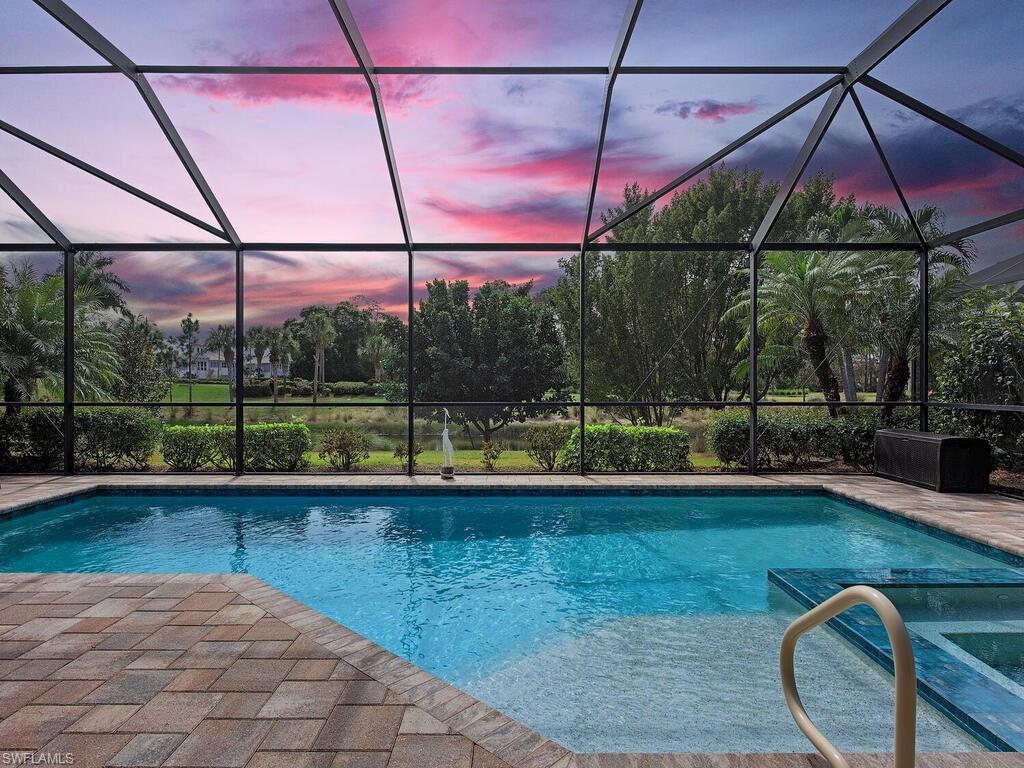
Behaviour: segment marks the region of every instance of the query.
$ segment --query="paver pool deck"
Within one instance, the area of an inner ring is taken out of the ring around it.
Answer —
[[[123,766],[355,768],[675,768],[806,768],[826,766],[816,754],[575,754],[248,574],[24,574],[0,573],[0,766],[73,756],[73,766]],[[945,495],[869,477],[867,476],[468,477],[457,480],[458,487],[530,484],[549,487],[821,487],[975,540],[1024,556],[1024,503],[992,495]],[[64,477],[21,476],[0,478],[0,513],[98,488],[197,486],[340,488],[352,491],[384,485],[413,488],[441,484],[434,477],[109,475]],[[922,768],[1024,767],[1024,754],[930,754],[918,756]],[[851,766],[891,766],[891,754],[849,755]]]

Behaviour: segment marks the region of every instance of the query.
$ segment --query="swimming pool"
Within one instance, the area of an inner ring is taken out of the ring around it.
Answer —
[[[996,560],[824,493],[724,493],[673,495],[94,495],[0,522],[0,564],[9,571],[228,571],[251,573],[572,749],[580,751],[809,751],[809,745],[791,722],[777,680],[777,651],[783,629],[802,609],[766,578],[768,568],[992,568]],[[797,673],[807,708],[825,733],[843,750],[875,751],[891,749],[891,677],[832,633],[819,630],[800,642]],[[979,748],[969,737],[921,702],[919,749],[950,751]]]

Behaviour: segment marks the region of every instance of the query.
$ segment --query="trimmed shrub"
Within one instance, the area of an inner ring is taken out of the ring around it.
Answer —
[[[744,408],[727,408],[712,413],[708,419],[706,434],[707,445],[715,454],[724,467],[733,469],[748,467],[749,441],[749,411]]]
[[[32,472],[60,470],[63,465],[63,414],[60,408],[37,408],[0,416],[0,470],[16,472],[21,471]]]
[[[176,425],[167,427],[164,433],[163,448],[164,459],[173,470],[194,471],[210,466],[219,470],[234,470],[235,430],[233,425]],[[306,466],[305,452],[311,449],[312,439],[308,427],[300,422],[246,424],[243,428],[245,468],[257,471],[294,471]]]
[[[161,424],[158,418],[146,409],[127,407],[78,408],[75,412],[75,459],[77,464],[97,470],[125,469],[136,470],[148,468],[150,456],[156,451],[160,441]]]
[[[235,468],[235,427],[231,424],[210,425],[211,457],[211,463],[215,469],[232,472]],[[245,425],[243,430],[249,426]]]
[[[984,438],[989,444],[992,452],[993,468],[1014,472],[1024,471],[1024,435],[1021,431],[1021,414],[1016,412],[989,412],[977,410],[953,410],[931,409],[930,428],[938,432],[960,436]]]
[[[637,472],[666,471],[689,471],[693,468],[689,458],[689,439],[688,434],[673,427],[657,427],[608,424],[586,426],[586,456],[585,471],[614,471]],[[561,469],[574,469],[580,466],[579,447],[579,428],[576,426],[560,455],[558,464]]]
[[[842,419],[794,408],[777,412],[758,413],[758,435],[762,466],[774,466],[790,468],[807,468],[815,463],[835,461],[842,456],[844,425]]]
[[[273,397],[273,393],[272,386],[269,380],[258,382],[247,382],[243,387],[243,394],[245,398],[258,399],[269,399]]]
[[[196,471],[213,462],[214,444],[213,432],[217,427],[206,425],[171,425],[164,428],[162,439],[162,449],[164,460],[174,471]]]
[[[376,395],[376,388],[373,383],[365,382],[340,381],[320,384],[318,390],[321,396],[331,396],[338,397],[345,396],[372,397]],[[312,397],[313,386],[311,381],[302,379],[291,379],[278,382],[279,395],[301,397]],[[272,395],[268,381],[267,385],[267,395]]]
[[[321,442],[320,458],[327,460],[333,468],[348,471],[354,468],[363,460],[369,457],[371,442],[369,436],[361,429],[347,425],[328,425],[322,429],[320,438]]]
[[[329,389],[331,395],[336,396],[352,396],[371,397],[375,395],[375,384],[364,382],[340,381],[326,384],[324,389]]]
[[[311,434],[307,424],[300,422],[246,424],[244,427],[244,456],[246,469],[256,471],[294,471],[305,467],[308,463],[304,455],[312,446]]]
[[[549,426],[531,426],[526,433],[527,448],[526,453],[536,464],[546,471],[554,471],[558,463],[559,454],[565,447],[571,435],[571,428],[565,424],[556,424]]]
[[[879,412],[864,410],[833,417],[816,409],[788,408],[777,411],[764,410],[758,413],[758,466],[762,468],[803,469],[814,465],[841,462],[860,469],[871,470],[874,462],[873,448],[875,431],[882,427],[913,427],[916,423],[916,413],[899,412],[887,417]],[[735,468],[748,466],[749,440],[749,413],[744,409],[728,409],[712,414],[708,426],[708,443],[724,466]]]
[[[293,379],[279,384],[279,393],[284,396],[305,397],[311,397],[313,391],[312,382],[300,379]]]
[[[481,446],[481,460],[485,470],[491,472],[495,471],[497,462],[504,450],[500,444],[489,441],[484,441]]]
[[[919,429],[919,415],[917,409],[898,409],[887,417],[878,409],[858,409],[837,419],[841,422],[841,434],[840,457],[844,463],[866,471],[874,470],[874,436],[877,429],[890,428]]]

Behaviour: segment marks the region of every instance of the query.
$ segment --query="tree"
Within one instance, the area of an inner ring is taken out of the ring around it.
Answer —
[[[372,333],[364,339],[360,349],[360,353],[372,367],[374,381],[380,381],[383,377],[384,362],[394,351],[394,345],[388,337],[381,333]]]
[[[920,271],[919,254],[912,252],[880,252],[875,254],[876,291],[880,299],[880,310],[873,333],[886,361],[880,395],[883,402],[895,402],[901,400],[910,378],[910,362],[916,353],[920,324]],[[942,314],[952,306],[952,295],[967,274],[976,256],[976,249],[971,241],[961,239],[941,248],[931,249],[928,254],[929,306],[930,320],[938,331],[942,326]],[[889,209],[878,206],[868,206],[866,215],[874,226],[873,239],[906,242],[916,239],[916,232],[907,218]],[[945,234],[942,213],[933,206],[926,206],[913,212],[918,225],[927,240],[936,240]],[[891,412],[891,406],[886,406],[886,413]]]
[[[748,254],[742,251],[675,252],[625,249],[586,254],[587,392],[591,399],[653,401],[673,400],[721,400],[744,387],[741,368],[746,357],[739,346],[746,330],[738,318],[722,318],[737,300],[748,282],[740,270],[747,265]],[[612,229],[607,241],[612,244],[675,242],[742,242],[750,239],[773,201],[779,185],[764,180],[761,172],[719,166],[712,168],[708,177],[675,194],[660,211],[647,207]],[[579,338],[579,258],[564,259],[562,279],[548,292],[566,338]],[[668,415],[667,407],[648,406],[621,409],[633,423],[663,424]],[[601,216],[607,222],[647,194],[635,184],[624,189],[624,203]],[[783,227],[794,227],[797,218],[806,218],[818,212],[819,205],[807,203],[797,215],[788,206]],[[567,348],[568,365],[579,375],[576,343]]]
[[[315,365],[315,352],[309,335],[301,330],[311,314],[326,314],[331,320],[335,333],[323,351],[321,381],[366,381],[373,373],[360,351],[362,341],[374,331],[373,310],[358,307],[351,301],[341,301],[332,306],[318,305],[302,308],[297,323],[300,329],[296,335],[300,348],[292,371],[296,376],[312,379]]]
[[[220,324],[210,333],[205,342],[205,348],[212,353],[219,353],[226,369],[229,388],[229,399],[234,400],[235,382],[235,373],[234,369],[236,340],[235,328],[234,324],[228,325]]]
[[[278,373],[285,375],[285,365],[296,355],[298,347],[295,337],[294,326],[287,322],[282,326],[268,329],[268,352],[271,369],[273,400],[277,405],[279,396],[277,377]]]
[[[780,355],[774,350],[785,345],[787,339],[798,338],[831,414],[839,412],[835,403],[840,402],[839,381],[834,373],[830,357],[836,351],[842,351],[858,315],[856,309],[872,301],[876,278],[884,264],[862,256],[859,251],[773,251],[762,255],[759,266],[758,309],[759,343],[770,349],[768,360]],[[822,191],[832,188],[815,183],[813,194],[818,210],[807,218],[804,239],[811,243],[852,243],[864,240],[871,232],[870,224],[860,213],[852,196],[835,201],[834,195]],[[750,291],[749,286],[725,317],[750,316]],[[824,205],[832,205],[830,210],[819,210]],[[749,331],[744,343],[750,344]]]
[[[165,397],[169,388],[169,383],[165,375],[165,367],[160,355],[163,337],[159,330],[143,316],[130,314],[117,321],[114,330],[114,350],[117,376],[113,388],[113,394],[116,400],[126,402],[158,402]]]
[[[950,303],[955,304],[954,323],[942,323],[943,352],[938,365],[937,385],[939,399],[945,402],[998,404],[1019,407],[1024,406],[1024,304],[1014,291],[1002,288],[987,287],[968,292]],[[935,417],[937,429],[958,435],[984,437],[992,445],[995,466],[1017,472],[1024,471],[1024,436],[1019,413],[1004,411],[999,412],[959,409],[937,410]]]
[[[3,399],[8,402],[59,397],[63,387],[64,345],[64,299],[63,278],[54,274],[39,278],[29,262],[9,271],[0,268],[0,377],[3,381]],[[109,331],[96,321],[101,302],[92,287],[75,286],[75,397],[83,399],[107,399],[116,376]],[[17,411],[17,406],[6,406],[7,412]]]
[[[427,296],[413,313],[414,363],[417,399],[425,401],[462,401],[540,403],[553,395],[561,400],[568,382],[565,371],[563,343],[552,307],[533,298],[531,281],[518,286],[499,280],[483,284],[471,299],[468,281],[436,279],[426,284]],[[528,417],[560,410],[514,405],[510,406],[448,407],[455,422],[475,429],[486,442],[495,432],[513,421],[524,422]]]
[[[181,361],[185,364],[188,387],[188,416],[194,415],[194,410],[192,406],[193,398],[194,371],[193,367],[199,347],[198,337],[200,328],[199,320],[193,318],[191,311],[180,323],[182,333],[176,340],[180,353]]]
[[[271,343],[270,329],[262,326],[254,326],[247,331],[245,335],[245,346],[251,350],[255,363],[255,372],[257,380],[262,380],[262,362]]]
[[[337,333],[333,319],[326,308],[320,308],[306,315],[303,326],[303,332],[313,351],[313,402],[317,403],[319,383],[325,383],[325,350],[334,340]]]
[[[157,343],[156,355],[164,378],[167,383],[169,398],[173,403],[173,383],[177,378],[177,370],[181,360],[175,339],[169,337],[165,338],[161,336]]]
[[[79,251],[74,254],[74,273],[76,288],[88,291],[94,298],[94,308],[102,310],[112,310],[126,316],[129,314],[123,295],[130,292],[130,287],[118,276],[108,269],[114,264],[114,257],[107,253],[91,251]],[[55,275],[63,278],[64,271],[63,262],[56,270]]]
[[[862,282],[864,263],[855,253],[836,251],[774,251],[763,255],[760,267],[761,280],[758,289],[758,320],[767,327],[783,331],[796,330],[825,400],[831,404],[840,402],[839,384],[829,360],[830,346],[836,340],[831,334],[831,329],[837,327],[843,306],[855,294],[870,290],[869,282]],[[749,314],[749,289],[730,314]],[[838,411],[834,405],[829,405],[832,415]]]

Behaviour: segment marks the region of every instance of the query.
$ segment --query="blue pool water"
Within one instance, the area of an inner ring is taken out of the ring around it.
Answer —
[[[11,571],[227,571],[251,573],[573,749],[585,751],[807,751],[809,746],[789,719],[777,681],[777,653],[782,631],[799,609],[766,579],[767,568],[994,567],[999,562],[823,494],[723,495],[677,496],[249,496],[139,495],[90,497],[0,522],[0,568]],[[891,677],[832,634],[821,629],[800,642],[798,675],[806,705],[823,729],[843,750],[872,751],[891,748]],[[960,750],[977,748],[968,737],[922,703],[919,746],[923,749]]]

